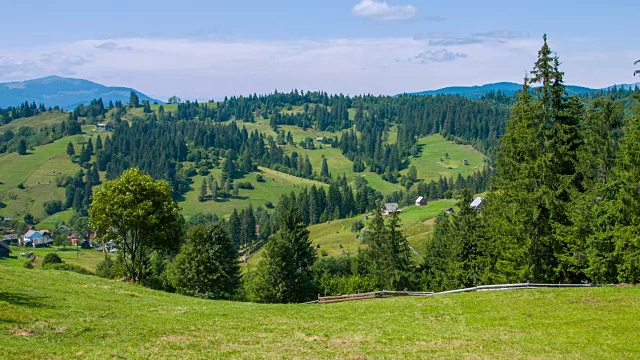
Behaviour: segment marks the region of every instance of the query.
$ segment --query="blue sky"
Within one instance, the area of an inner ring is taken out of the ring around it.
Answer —
[[[293,88],[353,94],[363,93],[390,94],[456,85],[470,85],[502,81],[520,81],[533,62],[543,34],[548,32],[551,46],[561,57],[567,82],[594,87],[633,82],[633,61],[640,58],[640,22],[636,19],[640,5],[633,1],[592,2],[588,1],[541,1],[529,2],[501,1],[336,0],[314,1],[111,1],[100,7],[76,0],[48,2],[24,0],[3,5],[3,20],[0,24],[0,81],[17,81],[51,74],[89,79],[110,85],[130,86],[162,99],[174,94],[186,98],[209,99],[235,94],[262,93]]]

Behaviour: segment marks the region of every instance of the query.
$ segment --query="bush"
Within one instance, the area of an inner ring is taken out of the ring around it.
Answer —
[[[256,174],[256,181],[261,182],[265,182],[264,178],[262,174],[258,174],[257,176]]]
[[[46,270],[55,270],[70,271],[78,273],[84,275],[94,275],[92,272],[80,266],[72,264],[62,263],[50,263],[45,266],[42,267]]]
[[[274,207],[273,203],[271,201],[267,201],[265,204],[265,207],[269,209],[273,209]]]
[[[358,220],[353,223],[351,230],[354,233],[358,233],[365,227],[363,222],[362,220]]]
[[[71,177],[66,175],[60,174],[59,173],[56,177],[56,186],[64,188],[68,186],[72,179]]]
[[[30,260],[27,260],[23,265],[24,268],[29,269],[33,269],[34,267]]]
[[[25,189],[25,187],[23,183],[19,183],[17,186],[18,189]]]
[[[104,260],[100,261],[96,266],[96,275],[100,277],[105,278],[111,279],[113,278],[113,274],[114,262],[108,254],[105,254]]]
[[[238,182],[238,184],[237,184],[240,189],[244,189],[253,190],[254,188],[251,182]]]
[[[59,212],[63,210],[63,206],[61,201],[59,200],[50,200],[52,201],[47,201],[43,203],[43,208],[44,206],[45,211],[48,215],[52,215]]]
[[[49,253],[47,254],[46,254],[43,260],[42,265],[44,267],[49,264],[59,264],[63,263],[63,262],[59,255],[55,253]]]

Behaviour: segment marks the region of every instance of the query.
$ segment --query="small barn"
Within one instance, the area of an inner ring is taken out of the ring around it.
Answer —
[[[18,243],[18,235],[16,234],[7,234],[9,235],[4,235],[0,241],[1,242],[7,245],[11,245],[12,244],[17,245]]]
[[[421,196],[416,199],[415,204],[417,206],[423,206],[427,204],[427,203],[426,199],[422,196]]]
[[[0,258],[4,258],[9,257],[9,256],[12,251],[11,251],[9,246],[1,242],[0,243]]]
[[[469,164],[468,160],[466,159],[464,159],[463,162],[465,166],[468,166]]]
[[[476,197],[470,205],[473,208],[477,210],[481,210],[483,207],[483,198],[481,197]]]
[[[401,208],[400,210],[399,207],[398,203],[385,203],[384,205],[383,214],[384,216],[388,216],[396,212],[401,212]]]
[[[454,209],[450,207],[451,208],[447,208],[445,211],[446,214],[452,214],[454,213]]]

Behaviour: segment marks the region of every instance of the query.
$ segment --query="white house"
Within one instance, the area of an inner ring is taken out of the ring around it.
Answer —
[[[427,203],[426,199],[422,196],[421,196],[416,199],[415,204],[417,206],[423,206],[427,204]]]
[[[476,197],[470,205],[472,208],[476,209],[481,210],[483,206],[483,198],[481,197]]]
[[[383,215],[388,216],[395,212],[401,212],[401,209],[399,209],[399,205],[396,203],[386,203],[384,204]]]

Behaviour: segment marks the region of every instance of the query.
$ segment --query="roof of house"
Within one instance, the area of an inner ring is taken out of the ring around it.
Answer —
[[[398,204],[396,203],[385,203],[384,206],[385,210],[389,212],[394,212],[398,210]]]
[[[36,234],[42,235],[43,236],[45,235],[50,231],[46,230],[29,230],[22,236],[25,238],[29,238]]]
[[[416,200],[416,202],[421,202],[425,199],[424,198],[423,196],[419,196]]]
[[[5,248],[10,253],[12,252],[9,246],[1,242],[0,243],[0,247]]]
[[[16,240],[18,239],[18,235],[16,234],[7,234],[9,235],[4,235],[2,238],[2,240]]]
[[[482,203],[483,202],[483,198],[481,197],[476,197],[473,201],[470,206],[474,208],[475,208],[479,207]]]

